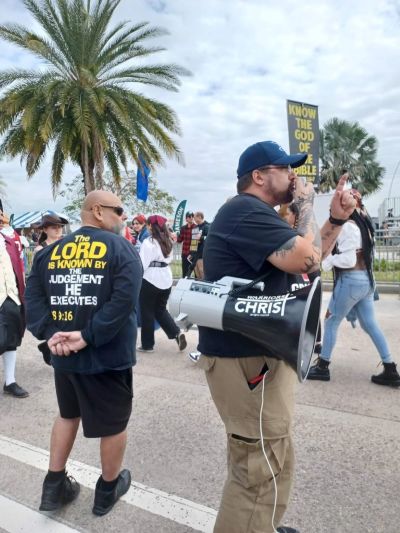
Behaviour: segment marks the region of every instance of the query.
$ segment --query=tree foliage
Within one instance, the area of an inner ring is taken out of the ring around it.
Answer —
[[[136,181],[133,171],[123,175],[117,186],[111,173],[107,171],[104,176],[103,189],[111,191],[119,196],[123,204],[128,215],[134,215],[140,213],[149,214],[162,214],[167,216],[173,214],[174,205],[176,198],[158,187],[156,179],[149,176],[149,192],[148,199],[146,203],[136,198]],[[69,217],[76,220],[80,220],[80,209],[85,196],[83,176],[78,174],[72,181],[66,183],[59,195],[66,199],[68,203],[63,210]]]
[[[0,134],[4,135],[0,150],[0,155],[22,156],[29,179],[37,172],[47,152],[52,151],[51,183],[55,195],[62,180],[64,166],[67,159],[79,165],[85,180],[85,192],[101,187],[105,162],[111,171],[114,181],[118,184],[122,177],[121,167],[126,170],[132,160],[139,165],[139,152],[151,169],[163,164],[163,155],[182,161],[182,155],[171,134],[180,134],[177,116],[171,108],[132,89],[132,84],[149,85],[172,91],[178,91],[181,76],[189,74],[186,70],[174,64],[145,64],[145,58],[164,49],[145,46],[148,40],[165,35],[166,31],[143,22],[132,25],[122,21],[111,28],[111,19],[121,0],[24,0],[25,5],[41,28],[40,34],[18,24],[0,24],[0,37],[31,53],[44,62],[44,68],[27,70],[11,69],[0,73],[0,89],[6,89],[0,100]]]
[[[320,192],[328,192],[334,189],[344,170],[348,170],[350,174],[350,182],[353,187],[358,189],[362,195],[368,196],[381,188],[382,180],[385,170],[376,160],[377,150],[377,139],[371,135],[356,122],[350,122],[334,118],[325,123],[320,133],[321,180],[319,186]]]

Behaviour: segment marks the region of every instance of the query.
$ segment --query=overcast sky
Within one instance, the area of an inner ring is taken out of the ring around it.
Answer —
[[[154,56],[154,62],[174,62],[190,69],[194,76],[184,79],[179,93],[151,92],[176,110],[184,134],[178,141],[185,158],[185,168],[169,160],[157,173],[159,186],[174,195],[179,200],[188,199],[188,208],[203,210],[210,221],[220,205],[235,192],[237,159],[248,145],[261,140],[275,140],[288,150],[286,99],[319,105],[320,126],[333,117],[358,122],[379,140],[378,161],[386,168],[383,189],[365,202],[371,214],[376,215],[379,206],[386,196],[400,156],[400,0],[308,0],[306,4],[295,0],[121,0],[114,20],[146,21],[169,29],[170,35],[157,40],[168,50]],[[54,204],[51,193],[49,163],[45,164],[31,180],[27,182],[24,168],[17,159],[0,162],[0,174],[7,183],[7,198],[11,212],[18,214],[28,210],[62,209],[64,202],[61,197]],[[0,68],[31,67],[37,63],[31,55],[6,43],[0,43]],[[20,22],[31,27],[33,22],[20,0],[2,0],[1,22]],[[393,182],[392,196],[400,196],[400,167]],[[66,168],[63,180],[67,181],[80,172],[71,165]],[[145,86],[136,89],[149,95],[149,89]]]

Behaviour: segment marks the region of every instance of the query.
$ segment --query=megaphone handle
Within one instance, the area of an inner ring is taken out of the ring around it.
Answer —
[[[229,291],[228,295],[231,296],[235,296],[240,293],[244,291],[252,288],[255,287],[262,291],[264,290],[265,284],[263,283],[259,283],[261,282],[268,277],[271,273],[271,271],[269,271],[269,272],[259,277],[247,284],[241,285]]]

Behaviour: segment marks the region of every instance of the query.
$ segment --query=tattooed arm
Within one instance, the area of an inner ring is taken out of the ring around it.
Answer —
[[[313,211],[314,190],[311,183],[304,184],[301,178],[297,178],[295,201],[299,209],[297,229],[300,236],[295,237],[284,243],[281,247],[268,257],[268,261],[278,268],[286,272],[293,273],[309,273],[319,269],[321,257],[321,241],[320,232]]]

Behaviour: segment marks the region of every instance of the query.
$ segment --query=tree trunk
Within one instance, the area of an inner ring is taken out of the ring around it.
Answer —
[[[104,167],[104,156],[103,149],[100,142],[99,142],[98,138],[94,138],[94,158],[95,174],[95,178],[94,178],[97,189],[102,189],[104,185],[103,181]]]
[[[82,163],[84,179],[84,185],[85,195],[95,189],[95,185],[93,173],[93,166],[89,164],[88,145],[84,140],[82,143]]]

